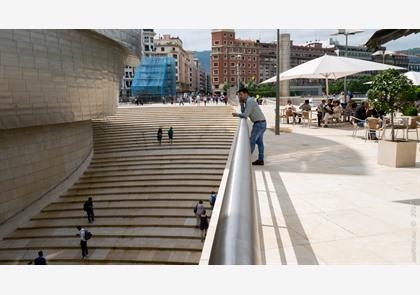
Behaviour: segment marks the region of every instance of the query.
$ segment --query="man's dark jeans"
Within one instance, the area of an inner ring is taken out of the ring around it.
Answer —
[[[82,241],[81,239],[80,244],[82,252],[82,256],[85,257],[89,254],[88,253],[87,241]]]
[[[94,222],[94,211],[92,210],[88,210],[87,213],[88,222],[91,223],[93,220]]]

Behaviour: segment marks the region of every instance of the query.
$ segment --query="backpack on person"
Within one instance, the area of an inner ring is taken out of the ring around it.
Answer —
[[[87,212],[88,210],[88,202],[85,202],[83,206],[83,210]]]
[[[86,241],[92,238],[93,234],[92,236],[92,233],[87,230],[85,230],[85,232],[84,237]]]
[[[198,203],[197,203],[194,208],[193,210],[195,215],[196,214],[197,214]]]

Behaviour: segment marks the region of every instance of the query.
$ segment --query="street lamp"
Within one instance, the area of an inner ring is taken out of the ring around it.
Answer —
[[[351,35],[355,35],[359,33],[363,32],[363,30],[353,30],[341,29],[337,29],[339,30],[335,33],[331,34],[331,36],[344,35],[345,37],[345,57],[349,56],[348,55],[348,36]],[[344,96],[347,101],[347,84],[346,77],[344,77]]]
[[[239,92],[240,84],[240,79],[239,66],[239,62],[241,58],[241,55],[239,54],[236,55],[237,61],[237,88]]]

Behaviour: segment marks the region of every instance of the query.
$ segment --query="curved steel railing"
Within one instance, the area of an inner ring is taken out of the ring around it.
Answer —
[[[223,195],[218,197],[213,213],[208,235],[206,239],[200,264],[231,265],[254,265],[262,263],[257,214],[255,185],[251,162],[248,124],[246,119],[240,119],[237,131],[225,171],[224,179],[219,190]]]

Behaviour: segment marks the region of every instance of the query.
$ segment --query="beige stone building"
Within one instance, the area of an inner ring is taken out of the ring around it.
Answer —
[[[155,50],[153,54],[155,56],[166,56],[173,57],[176,61],[176,89],[177,93],[188,92],[196,92],[198,89],[198,79],[199,75],[198,68],[198,63],[195,61],[192,53],[184,49],[182,41],[179,37],[174,37],[165,34],[157,39],[155,39]]]
[[[132,41],[138,39],[137,30],[0,30],[0,225],[0,236],[4,225],[38,201],[68,187],[72,178],[79,173],[90,160],[93,149],[91,120],[116,113],[120,80],[128,57],[137,56],[138,44]]]

